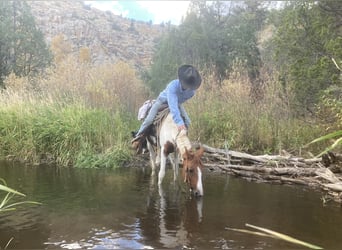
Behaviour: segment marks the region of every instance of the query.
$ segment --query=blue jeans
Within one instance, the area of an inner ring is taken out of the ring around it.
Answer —
[[[137,133],[136,136],[140,135],[143,132],[152,124],[159,110],[162,106],[164,103],[162,102],[158,99],[157,98],[155,102],[152,106],[148,114],[144,120]],[[189,127],[190,123],[190,119],[182,105],[180,105],[179,104],[180,112],[184,120],[184,122],[187,128]]]

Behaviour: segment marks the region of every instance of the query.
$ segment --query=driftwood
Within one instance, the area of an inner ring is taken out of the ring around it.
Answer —
[[[204,160],[203,161],[205,166],[212,170],[218,170],[253,181],[274,183],[303,185],[318,189],[324,192],[322,199],[325,202],[331,200],[342,203],[342,155],[330,153],[326,156],[306,159],[301,157],[296,157],[288,154],[284,155],[254,155],[230,150],[218,149],[205,145],[201,145],[205,150]],[[332,160],[327,164],[327,157]]]

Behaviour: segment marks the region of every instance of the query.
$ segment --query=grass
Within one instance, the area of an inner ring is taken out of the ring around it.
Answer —
[[[0,184],[0,191],[6,193],[4,197],[2,199],[0,205],[0,212],[4,212],[11,211],[15,210],[16,208],[17,207],[24,204],[30,204],[39,205],[42,203],[31,201],[11,202],[11,199],[15,196],[20,196],[25,197],[25,194],[24,194],[13,189],[7,186],[7,183],[1,178],[0,177],[0,182],[3,184]]]
[[[139,107],[150,95],[131,67],[122,62],[97,66],[81,63],[68,56],[64,61],[58,62],[54,68],[48,69],[43,76],[30,79],[10,75],[5,82],[7,89],[0,93],[0,157],[4,158],[10,156],[29,163],[54,163],[61,166],[72,166],[84,168],[108,168],[119,167],[130,161],[133,156],[130,147],[130,131],[135,130],[140,126],[136,116]],[[283,150],[299,156],[304,145],[325,133],[324,128],[312,117],[306,118],[294,116],[291,107],[291,91],[283,89],[276,79],[267,75],[263,76],[264,81],[257,99],[253,98],[251,86],[243,69],[236,68],[230,78],[216,84],[214,74],[203,72],[203,83],[196,96],[185,104],[192,121],[189,133],[191,140],[196,141],[220,148],[225,148],[257,154],[262,153],[279,154]],[[304,150],[319,152],[320,148],[315,144],[311,144]]]
[[[276,80],[272,79],[265,81],[262,90],[262,97],[255,101],[251,96],[251,92],[250,83],[246,82],[246,78],[241,73],[239,77],[223,81],[220,85],[215,83],[214,78],[207,77],[196,95],[186,106],[192,120],[192,126],[190,132],[192,138],[219,148],[226,146],[231,149],[247,152],[255,154],[260,153],[267,153],[278,154],[284,150],[297,155],[301,153],[302,147],[317,136],[322,133],[322,127],[316,125],[312,118],[308,119],[303,119],[292,114],[288,99],[290,94],[286,95]],[[314,147],[311,147],[307,150],[318,150]]]
[[[28,162],[37,163],[48,160],[52,161],[61,166],[92,167],[113,167],[121,165],[130,158],[128,150],[123,150],[126,146],[128,139],[128,132],[123,129],[128,127],[128,121],[119,114],[112,115],[108,111],[97,108],[89,108],[85,105],[81,103],[75,103],[62,105],[57,102],[49,103],[30,101],[27,100],[21,103],[17,102],[10,106],[0,106],[0,113],[2,118],[0,122],[0,143],[1,153],[3,157],[11,154],[15,154],[17,158]]]
[[[14,158],[31,164],[52,163],[61,166],[72,166],[86,168],[96,168],[100,167],[111,168],[119,167],[128,162],[133,157],[128,144],[130,140],[130,131],[137,128],[139,124],[131,110],[137,108],[144,98],[138,96],[134,93],[140,89],[143,95],[143,88],[140,81],[135,77],[135,73],[128,65],[121,63],[113,65],[102,65],[98,67],[83,65],[71,60],[66,60],[64,64],[58,65],[53,70],[42,77],[38,77],[30,80],[16,77],[12,75],[8,78],[6,83],[7,89],[0,92],[0,157],[4,158],[10,156]],[[129,99],[133,100],[128,106]]]
[[[242,233],[245,233],[253,235],[265,237],[269,237],[275,239],[286,241],[294,244],[299,245],[306,247],[310,249],[323,249],[322,247],[297,239],[285,234],[277,232],[276,231],[261,227],[252,225],[247,223],[245,225],[254,229],[261,231],[262,232],[248,230],[244,229],[228,228],[228,227],[225,229]]]

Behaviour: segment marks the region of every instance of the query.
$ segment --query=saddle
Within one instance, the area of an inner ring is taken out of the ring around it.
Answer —
[[[148,151],[147,146],[147,140],[153,147],[157,148],[158,140],[158,136],[160,128],[160,126],[164,118],[168,115],[170,111],[167,104],[164,104],[159,110],[152,124],[148,127],[141,133],[140,137],[135,140],[132,144],[133,149],[135,149],[137,154],[140,154],[145,152]],[[134,137],[136,132],[132,132],[132,136]]]

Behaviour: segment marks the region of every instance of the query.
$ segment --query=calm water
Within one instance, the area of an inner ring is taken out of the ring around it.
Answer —
[[[163,189],[158,189],[150,175],[149,168],[125,168],[114,170],[60,169],[49,167],[26,167],[16,164],[0,162],[0,177],[4,178],[9,186],[27,194],[26,200],[40,201],[44,205],[36,206],[26,205],[14,212],[0,213],[0,248],[4,248],[13,236],[7,249],[159,249],[163,248],[176,249],[306,249],[307,248],[282,241],[264,237],[229,231],[227,227],[254,230],[245,226],[246,223],[271,229],[323,247],[327,249],[342,249],[342,210],[337,204],[322,205],[319,193],[296,187],[252,183],[222,174],[205,174],[204,179],[205,196],[201,199],[191,199],[181,183],[173,184],[170,168],[163,184]]]

